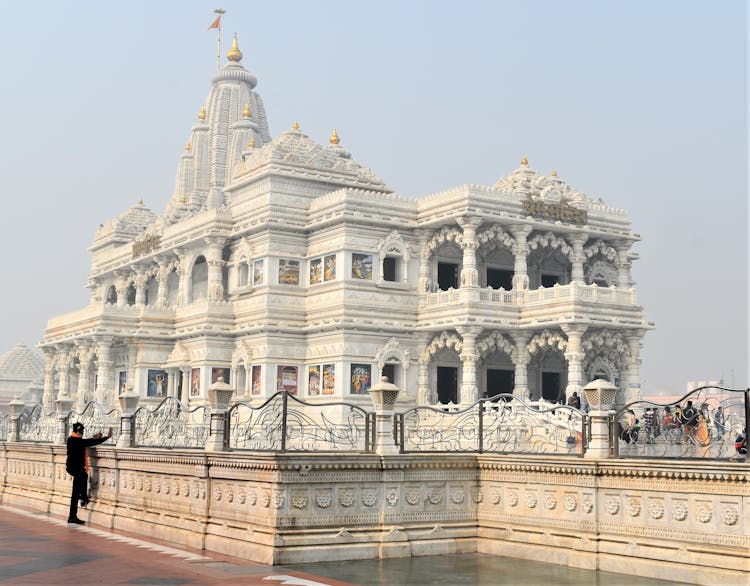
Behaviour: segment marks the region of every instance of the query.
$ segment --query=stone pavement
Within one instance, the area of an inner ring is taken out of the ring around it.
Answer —
[[[68,525],[64,519],[0,505],[0,585],[69,585],[73,586],[130,584],[135,585],[164,585],[328,586],[377,585],[381,586],[416,585],[474,586],[479,585],[569,585],[582,586],[599,584],[631,586],[675,584],[668,582],[582,570],[554,565],[481,554],[467,554],[398,559],[384,561],[370,560],[309,564],[301,566],[271,566],[213,553],[193,550],[152,539],[146,540],[123,532],[88,526]]]

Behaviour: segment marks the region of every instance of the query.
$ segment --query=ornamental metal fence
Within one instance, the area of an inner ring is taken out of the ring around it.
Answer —
[[[80,413],[74,410],[69,413],[66,419],[66,436],[73,423],[79,422],[84,425],[86,437],[99,433],[106,436],[110,427],[113,433],[111,443],[116,443],[120,434],[120,419],[122,415],[121,411],[116,408],[111,408],[95,402],[89,402]]]
[[[133,414],[133,447],[204,449],[210,432],[210,420],[211,410],[209,406],[187,407],[174,397],[166,397],[153,409],[143,406],[137,408]]]
[[[225,438],[228,449],[235,450],[290,452],[372,452],[374,447],[374,413],[369,413],[360,406],[344,402],[312,403],[304,401],[282,390],[257,407],[245,402],[235,403],[227,413]]]
[[[750,389],[733,389],[711,385],[698,387],[672,403],[659,403],[643,399],[625,405],[610,417],[610,442],[613,457],[673,459],[745,459],[745,454],[740,451],[736,445],[745,432],[750,418]]]
[[[55,412],[45,413],[41,404],[37,404],[29,409],[25,408],[19,417],[18,422],[18,437],[20,441],[29,441],[41,443],[54,443],[57,429],[57,415]]]
[[[547,406],[529,403],[512,395],[501,394],[490,398],[481,399],[463,409],[416,407],[394,415],[394,437],[401,453],[432,452],[464,452],[516,454],[552,454],[564,456],[582,456],[585,450],[588,426],[585,415],[579,410],[572,407],[559,405]]]

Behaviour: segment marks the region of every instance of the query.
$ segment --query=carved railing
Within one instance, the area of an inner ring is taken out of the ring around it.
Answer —
[[[113,434],[113,438],[112,443],[116,443],[120,434],[120,418],[122,415],[119,409],[115,409],[93,402],[89,402],[80,413],[74,410],[68,414],[67,423],[67,429],[70,430],[73,423],[79,422],[84,425],[86,438],[100,432],[102,435],[106,435],[111,427]]]
[[[577,409],[566,406],[554,406],[547,408],[532,405],[512,395],[498,395],[488,399],[481,399],[465,409],[450,411],[432,407],[416,407],[394,416],[394,434],[401,453],[426,452],[456,452],[550,454],[569,456],[582,455],[584,451],[585,416]]]
[[[697,388],[673,403],[659,403],[643,399],[627,404],[612,416],[610,422],[610,437],[613,444],[615,457],[632,457],[690,459],[745,459],[735,448],[735,441],[746,427],[750,418],[750,390],[728,388],[710,385]],[[692,402],[692,411],[688,413],[688,401]]]
[[[145,406],[137,408],[133,415],[133,443],[135,447],[187,448],[203,449],[209,436],[210,428],[210,406],[200,406],[190,409],[186,407],[174,397],[165,397],[155,408],[151,409]]]
[[[233,405],[228,413],[228,448],[238,450],[297,452],[371,452],[374,442],[374,415],[356,405],[344,402],[308,403],[282,390],[257,407],[243,401]]]
[[[28,410],[26,408],[19,417],[18,424],[18,433],[20,441],[28,441],[42,443],[52,443],[55,439],[57,427],[57,416],[55,412],[45,414],[41,404],[36,404]]]

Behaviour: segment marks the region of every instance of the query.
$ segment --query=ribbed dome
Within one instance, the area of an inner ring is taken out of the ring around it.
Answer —
[[[44,356],[39,352],[22,344],[18,344],[0,357],[0,380],[5,380],[34,381],[43,376],[44,370]]]

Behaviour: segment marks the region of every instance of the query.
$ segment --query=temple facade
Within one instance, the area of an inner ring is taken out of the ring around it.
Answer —
[[[244,67],[236,36],[226,64],[215,74],[179,162],[174,192],[161,215],[138,203],[97,230],[91,246],[90,301],[85,308],[50,319],[39,347],[45,354],[43,402],[50,409],[58,398],[71,398],[78,407],[92,400],[113,406],[122,392],[135,392],[146,402],[174,395],[187,404],[205,402],[207,388],[220,377],[236,389],[236,398],[261,401],[282,389],[308,401],[368,401],[368,387],[384,374],[402,389],[399,404],[468,404],[481,397],[507,392],[531,400],[561,401],[594,378],[605,378],[620,388],[619,404],[639,397],[640,342],[650,326],[637,302],[630,270],[637,237],[626,212],[580,193],[552,171],[546,176],[533,169],[524,156],[518,169],[489,186],[465,185],[417,199],[402,197],[349,154],[334,131],[326,145],[317,143],[296,125],[272,140],[256,78]]]

